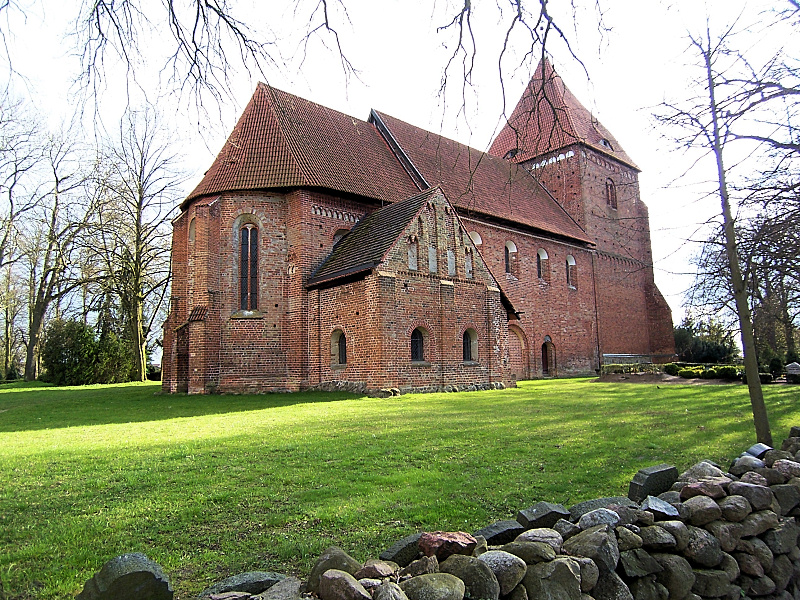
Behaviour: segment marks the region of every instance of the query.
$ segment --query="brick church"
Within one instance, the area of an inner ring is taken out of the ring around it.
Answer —
[[[198,186],[186,198],[174,223],[172,250],[172,298],[164,329],[163,390],[194,393],[296,390],[345,384],[368,389],[433,390],[451,386],[499,387],[522,379],[591,374],[615,354],[639,355],[646,360],[666,360],[674,351],[670,309],[654,283],[647,206],[639,199],[638,168],[607,129],[573,96],[547,61],[543,61],[487,154],[373,110],[365,122],[260,83],[226,143]]]

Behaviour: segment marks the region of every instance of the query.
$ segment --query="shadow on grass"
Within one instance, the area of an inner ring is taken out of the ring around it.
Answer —
[[[110,424],[145,422],[267,409],[307,403],[323,403],[358,398],[357,394],[338,392],[303,392],[280,394],[218,395],[161,394],[159,382],[130,383],[124,384],[55,387],[39,382],[16,382],[0,385],[0,432],[15,432]]]

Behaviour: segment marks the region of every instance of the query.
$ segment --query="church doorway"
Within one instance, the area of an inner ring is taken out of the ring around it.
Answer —
[[[541,348],[542,362],[542,375],[548,377],[552,377],[556,376],[556,355],[555,346],[549,336],[546,336]]]
[[[522,380],[529,379],[528,358],[528,354],[527,345],[524,334],[518,327],[509,326],[509,365],[510,377],[514,380]]]

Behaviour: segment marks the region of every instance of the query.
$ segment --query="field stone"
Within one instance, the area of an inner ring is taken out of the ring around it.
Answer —
[[[669,532],[676,539],[676,551],[681,552],[685,549],[689,542],[689,531],[687,526],[683,521],[675,520],[668,520],[666,521],[659,522],[658,526]]]
[[[486,543],[490,545],[500,545],[511,542],[519,535],[525,531],[525,527],[515,520],[502,520],[496,522],[473,533],[474,538],[484,537]]]
[[[589,593],[595,586],[599,577],[599,568],[593,560],[585,557],[572,557],[572,560],[578,564],[580,571],[580,589],[583,594]]]
[[[711,533],[720,543],[721,549],[725,552],[731,552],[735,550],[739,541],[742,536],[743,526],[739,523],[730,522],[722,520],[718,520],[706,525],[705,529]]]
[[[379,555],[380,559],[397,563],[401,567],[405,567],[420,556],[419,541],[422,533],[415,533],[400,540]]]
[[[775,582],[776,588],[776,592],[781,592],[786,589],[793,574],[793,565],[790,559],[784,554],[782,554],[775,557],[773,567],[768,574],[771,579]]]
[[[774,461],[782,459],[794,460],[794,455],[788,451],[772,449],[766,452],[765,452],[762,458],[768,467],[773,467]]]
[[[800,505],[800,488],[791,484],[779,484],[770,487],[780,507],[780,515],[784,516],[789,514],[793,509]]]
[[[769,484],[766,478],[761,474],[755,471],[749,471],[742,476],[739,481],[745,483],[749,483],[757,485],[768,486]]]
[[[664,528],[658,525],[641,528],[639,535],[642,541],[642,546],[649,550],[662,551],[677,549],[677,542],[674,536]]]
[[[800,462],[792,460],[779,459],[781,460],[776,460],[772,467],[783,475],[788,479],[800,476]]]
[[[586,513],[590,512],[599,508],[606,508],[611,505],[629,506],[637,509],[639,505],[628,498],[627,497],[608,497],[591,500],[579,503],[569,508],[571,522],[576,522]]]
[[[730,585],[730,582],[726,573],[720,570],[700,569],[694,569],[695,581],[692,587],[693,592],[705,598],[717,598],[725,595]]]
[[[386,580],[379,586],[373,590],[372,597],[373,600],[408,600],[408,597],[398,584],[392,581]]]
[[[482,535],[475,536],[477,542],[475,547],[471,555],[474,557],[477,557],[489,550],[487,541]]]
[[[747,499],[742,496],[733,494],[721,500],[718,503],[722,512],[722,516],[725,520],[733,522],[742,522],[752,511],[752,507]]]
[[[618,543],[618,548],[621,552],[642,547],[643,541],[641,537],[626,527],[616,527],[616,532]]]
[[[765,468],[766,464],[761,460],[751,455],[745,455],[736,459],[730,469],[730,473],[738,477],[742,476],[746,472],[760,468]]]
[[[277,582],[266,590],[253,597],[252,600],[299,600],[301,596],[301,591],[302,583],[298,578],[289,576]]]
[[[719,541],[708,531],[692,526],[688,526],[689,532],[689,542],[683,552],[686,557],[703,567],[713,568],[720,564],[722,557],[722,552]]]
[[[702,479],[702,480],[684,485],[680,491],[680,498],[684,500],[701,495],[716,499],[722,498],[726,496],[726,492],[720,484],[710,479]]]
[[[681,600],[685,598],[690,592],[694,581],[694,574],[690,564],[684,557],[678,555],[661,553],[651,555],[659,564],[663,570],[656,574],[656,580],[668,590],[670,599]]]
[[[563,542],[563,537],[556,530],[548,528],[534,528],[526,531],[518,536],[515,540],[517,542],[541,542],[549,544],[557,554],[560,552]]]
[[[783,554],[790,552],[792,548],[797,546],[798,535],[800,532],[793,517],[789,517],[780,521],[776,527],[765,532],[763,536],[763,541],[774,555]]]
[[[400,570],[399,574],[401,577],[406,576],[416,576],[437,573],[439,572],[439,563],[436,556],[428,557],[423,556]]]
[[[463,581],[456,577],[448,573],[435,573],[431,574],[426,574],[411,578],[398,584],[409,600],[463,600],[465,592],[465,586]]]
[[[317,593],[319,590],[320,581],[323,573],[331,569],[343,571],[351,575],[353,575],[361,569],[361,564],[346,553],[340,548],[336,546],[332,546],[325,550],[316,562],[310,573],[306,586],[306,591]]]
[[[769,510],[754,512],[749,515],[742,521],[743,529],[742,537],[747,538],[757,536],[777,526],[779,522],[777,514]]]
[[[440,563],[452,555],[471,555],[477,544],[477,540],[469,534],[464,532],[448,532],[437,531],[433,532],[423,532],[419,539],[419,548],[425,556],[436,556]]]
[[[708,477],[720,477],[725,475],[720,468],[707,461],[702,461],[697,463],[679,475],[677,482],[689,483]]]
[[[568,518],[570,513],[564,506],[542,501],[527,509],[521,510],[516,514],[516,521],[526,529],[543,528],[552,528],[559,519]]]
[[[651,575],[647,577],[638,578],[628,584],[630,592],[635,600],[668,600],[669,594],[668,590],[662,585],[656,581],[655,577]]]
[[[679,516],[678,510],[668,502],[657,497],[652,496],[648,496],[643,502],[641,506],[642,510],[647,511],[653,514],[655,519],[659,521],[666,520]]]
[[[562,536],[562,540],[565,540],[581,532],[581,528],[576,524],[569,521],[565,519],[560,519],[553,525],[553,529],[559,533]]]
[[[615,570],[619,559],[619,551],[615,534],[609,525],[600,525],[582,532],[564,542],[563,549],[564,553],[574,556],[583,556],[594,560],[597,564],[611,571]]]
[[[628,497],[631,501],[640,502],[650,495],[655,496],[670,489],[678,477],[678,472],[676,466],[665,464],[659,464],[659,465],[643,468],[638,471],[634,476],[629,486]]]
[[[739,566],[741,573],[754,577],[762,577],[765,573],[764,568],[760,561],[754,555],[743,552],[736,552],[732,554]]]
[[[720,508],[716,501],[709,497],[700,495],[687,499],[682,505],[686,512],[686,520],[692,525],[699,527],[721,518],[722,513]]]
[[[172,600],[174,595],[170,582],[159,565],[140,553],[130,553],[115,557],[104,564],[102,568],[90,579],[86,583],[83,589],[75,599],[79,600]]]
[[[592,596],[597,600],[633,600],[633,597],[628,587],[616,572],[611,571],[601,570],[598,581],[592,592]]]
[[[523,580],[523,584],[526,589],[528,598],[539,600],[581,600],[580,582],[581,578],[580,568],[577,562],[567,557],[560,557],[549,562],[539,563],[529,567]]]
[[[530,565],[553,560],[556,556],[556,553],[552,546],[543,542],[512,542],[501,547],[500,550],[514,555],[523,560],[526,564]]]
[[[742,540],[737,547],[737,551],[741,551],[755,556],[762,566],[765,572],[769,572],[772,568],[774,560],[774,556],[768,546],[759,538],[753,538],[746,540]]]
[[[500,595],[504,596],[510,593],[522,580],[526,572],[527,566],[525,561],[516,555],[500,550],[492,550],[481,555],[478,559],[486,564],[494,574],[500,587]]]
[[[392,576],[398,569],[397,565],[382,560],[368,559],[364,564],[353,576],[358,580],[368,578],[372,578],[381,579]]]
[[[649,553],[642,549],[634,549],[620,553],[620,563],[624,573],[628,577],[642,577],[659,572],[663,570],[659,564]]]
[[[619,514],[607,508],[598,508],[582,515],[578,522],[578,526],[583,530],[589,529],[596,526],[605,524],[615,526],[621,521]]]
[[[743,575],[740,579],[741,586],[745,593],[752,596],[763,596],[774,593],[776,586],[771,577],[765,576],[758,578],[751,578]]]
[[[739,566],[735,558],[731,554],[723,553],[723,559],[717,569],[724,571],[727,575],[730,583],[734,583],[741,574]]]
[[[322,574],[319,581],[318,594],[320,600],[371,600],[371,596],[361,584],[350,573],[336,569],[329,569]]]
[[[497,578],[488,564],[475,557],[454,554],[440,564],[440,572],[451,574],[463,581],[465,587],[464,598],[476,600],[497,600],[500,595],[500,586]]]
[[[791,478],[786,476],[777,470],[773,468],[763,467],[764,468],[755,469],[754,472],[762,476],[766,479],[768,485],[775,485],[784,483]]]
[[[731,495],[739,495],[745,497],[751,505],[755,511],[763,510],[769,508],[772,502],[773,497],[771,489],[766,486],[755,485],[750,483],[744,483],[740,481],[732,483],[729,487],[729,491]]]

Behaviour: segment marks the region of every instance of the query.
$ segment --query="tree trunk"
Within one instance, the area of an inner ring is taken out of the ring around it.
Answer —
[[[26,350],[26,360],[24,377],[26,381],[35,381],[38,376],[38,358],[44,312],[35,306],[31,319],[30,324],[29,338]]]
[[[747,292],[740,267],[733,219],[730,205],[722,152],[722,144],[718,116],[718,108],[715,95],[715,84],[713,75],[711,50],[709,41],[709,48],[703,52],[708,83],[710,113],[712,118],[712,140],[718,175],[719,191],[722,209],[726,251],[729,265],[734,296],[738,316],[744,355],[745,369],[756,433],[757,441],[772,446],[772,437],[759,376],[751,314],[748,302]]]

